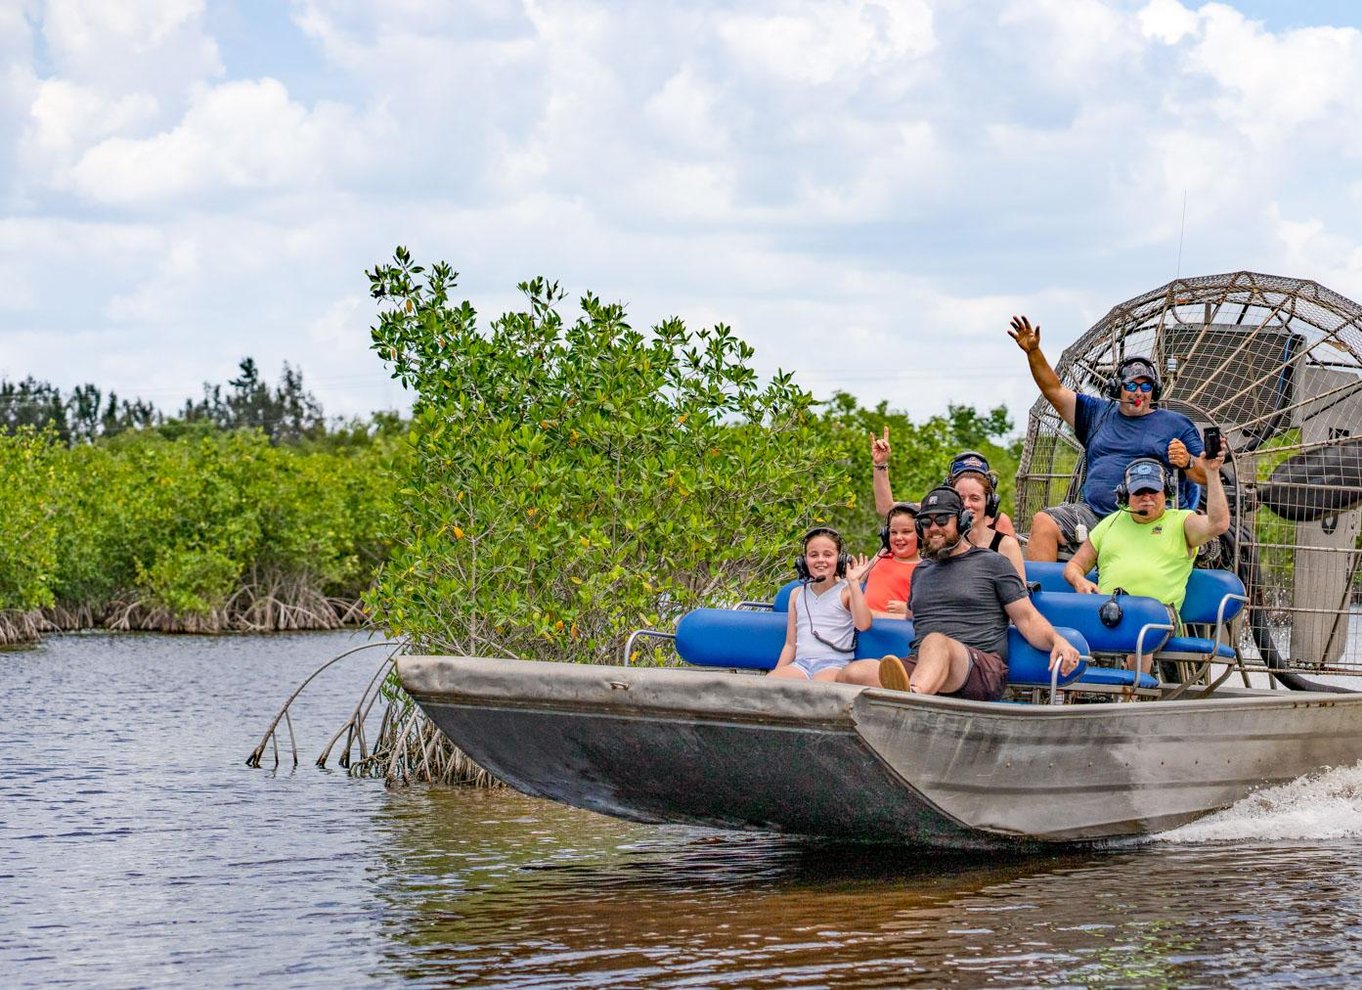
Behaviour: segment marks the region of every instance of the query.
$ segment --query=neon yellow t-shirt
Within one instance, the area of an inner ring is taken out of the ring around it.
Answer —
[[[1127,512],[1118,510],[1101,520],[1088,536],[1098,554],[1099,588],[1106,595],[1120,587],[1130,594],[1152,597],[1180,610],[1194,561],[1194,554],[1187,546],[1184,527],[1185,519],[1192,514],[1190,510],[1168,510],[1153,523],[1139,523]]]

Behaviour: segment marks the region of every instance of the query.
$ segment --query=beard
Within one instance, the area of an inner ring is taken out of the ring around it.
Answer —
[[[956,548],[959,543],[958,535],[953,539],[933,533],[920,546],[919,551],[921,556],[929,560],[943,560],[949,557]]]

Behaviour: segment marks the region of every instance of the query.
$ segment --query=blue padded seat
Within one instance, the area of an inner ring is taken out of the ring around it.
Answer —
[[[1026,560],[1024,564],[1027,583],[1039,583],[1041,591],[1073,593],[1074,589],[1064,577],[1065,562],[1036,561]],[[1097,582],[1097,572],[1095,568],[1085,575],[1090,580]]]
[[[681,659],[691,665],[763,670],[773,669],[784,645],[789,613],[703,608],[686,613],[678,623],[675,636],[676,650]],[[905,657],[914,635],[912,621],[876,618],[869,629],[857,635],[855,657],[877,659],[889,653]]]
[[[783,612],[754,611],[702,608],[686,613],[677,624],[675,646],[678,654],[686,663],[699,666],[726,667],[760,670],[768,670],[774,667],[785,642],[788,614]]]
[[[1024,564],[1027,583],[1039,583],[1043,592],[1064,592],[1071,593],[1075,590],[1065,579],[1063,574],[1065,563],[1059,562],[1038,561],[1026,560]]]
[[[1245,588],[1239,577],[1231,571],[1225,570],[1193,569],[1186,586],[1186,596],[1179,613],[1184,622],[1213,624],[1220,620],[1227,622],[1237,616],[1245,603],[1239,599],[1245,596]],[[1222,601],[1224,605],[1223,615],[1221,611]]]
[[[798,578],[788,582],[779,589],[773,601],[772,610],[783,613],[788,612],[790,598],[794,589],[800,586],[802,582]]]
[[[905,658],[908,654],[915,634],[912,620],[904,619],[892,619],[876,617],[872,622],[871,628],[858,634],[855,655],[857,659],[879,659],[889,654]]]
[[[697,666],[766,670],[774,667],[785,641],[789,613],[719,609],[696,609],[683,616],[677,626],[675,640],[676,652],[686,663]],[[870,629],[858,634],[855,653],[857,659],[878,659],[886,654],[907,657],[914,635],[912,620],[875,618]],[[1049,652],[1033,649],[1013,626],[1009,631],[1009,681],[1024,685],[1050,685]],[[1059,628],[1084,657],[1089,653],[1088,643],[1079,630]],[[1061,687],[1083,675],[1087,662],[1081,661],[1077,670],[1059,680]]]
[[[1179,613],[1183,622],[1218,626],[1221,622],[1228,623],[1244,608],[1245,588],[1239,577],[1229,570],[1194,569],[1189,578],[1184,601]],[[1209,657],[1233,661],[1238,655],[1234,646],[1209,637],[1180,636],[1171,638],[1163,647],[1163,653]]]
[[[1053,624],[1073,627],[1083,634],[1094,654],[1131,654],[1142,652],[1147,655],[1159,650],[1171,635],[1169,611],[1166,606],[1154,599],[1140,596],[1120,595],[1116,598],[1122,609],[1122,620],[1114,627],[1108,627],[1101,622],[1098,612],[1110,596],[1091,594],[1080,594],[1071,590],[1067,592],[1039,592],[1032,596],[1033,605]],[[1148,626],[1163,627],[1149,630],[1140,642],[1141,630]]]
[[[1011,626],[1008,633],[1008,681],[1011,686],[1049,686],[1051,682],[1051,673],[1049,669],[1049,652],[1032,647],[1016,627]],[[1069,675],[1061,675],[1056,683],[1062,687],[1082,677],[1090,670],[1086,658],[1090,653],[1089,645],[1082,633],[1075,629],[1055,626],[1056,632],[1067,639],[1080,653],[1080,663]]]

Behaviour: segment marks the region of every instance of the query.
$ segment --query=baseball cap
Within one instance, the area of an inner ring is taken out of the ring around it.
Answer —
[[[1123,382],[1135,380],[1141,378],[1146,378],[1156,383],[1159,383],[1159,376],[1153,364],[1145,358],[1130,358],[1123,362],[1120,370]]]
[[[1167,476],[1166,471],[1161,463],[1151,458],[1138,458],[1128,465],[1124,478],[1126,489],[1130,494],[1151,491],[1160,492],[1166,490]]]
[[[920,513],[949,512],[960,513],[964,508],[964,504],[960,496],[954,489],[947,486],[940,486],[930,491],[924,498],[921,504]]]
[[[988,476],[991,474],[990,465],[984,456],[975,451],[962,451],[951,462],[948,474],[948,478],[952,481],[962,473],[975,472]]]

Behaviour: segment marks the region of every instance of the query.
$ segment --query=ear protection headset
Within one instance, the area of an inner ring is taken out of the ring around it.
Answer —
[[[1108,599],[1099,608],[1098,617],[1102,624],[1108,628],[1115,628],[1123,620],[1123,610],[1116,596],[1127,594],[1124,588],[1116,588]]]
[[[1127,483],[1130,470],[1136,464],[1142,462],[1150,462],[1157,465],[1162,475],[1163,481],[1163,492],[1165,500],[1171,499],[1175,493],[1175,483],[1171,472],[1163,468],[1163,465],[1153,458],[1138,458],[1127,467],[1123,480],[1114,490],[1117,503],[1123,507],[1128,506],[1131,493]]]
[[[807,546],[810,540],[816,536],[823,535],[830,537],[835,543],[838,553],[835,573],[838,578],[844,577],[849,565],[849,555],[846,551],[842,538],[836,530],[825,526],[817,526],[807,531],[801,540],[801,553],[793,562],[794,571],[799,579],[806,582],[812,580],[806,558]]]
[[[997,474],[992,470],[986,457],[976,451],[966,450],[959,453],[952,459],[948,475],[943,484],[953,487],[955,481],[964,473],[976,473],[987,479],[987,487],[984,514],[990,518],[996,518],[1000,508],[1000,497],[997,491],[999,479]]]
[[[974,518],[973,511],[965,507],[958,493],[948,485],[941,485],[931,491],[924,499],[915,521],[915,525],[920,542],[925,540],[925,529],[924,516],[947,511],[955,512],[959,537],[963,539],[973,524]]]
[[[1118,364],[1112,377],[1107,379],[1105,390],[1106,397],[1117,401],[1121,394],[1123,383],[1127,378],[1126,369],[1136,365],[1140,366],[1140,377],[1148,377],[1152,380],[1153,388],[1150,394],[1152,402],[1157,402],[1161,396],[1162,384],[1153,362],[1147,358],[1134,356],[1123,360]]]
[[[887,512],[883,523],[880,529],[881,548],[884,553],[890,553],[890,529],[893,517],[900,514],[912,516],[915,521],[918,510],[918,505],[908,502],[896,502]]]

